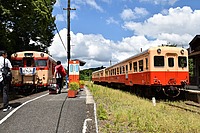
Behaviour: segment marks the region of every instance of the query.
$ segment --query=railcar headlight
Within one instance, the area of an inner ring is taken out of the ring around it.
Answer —
[[[184,50],[183,49],[179,52],[182,54],[184,54]]]
[[[160,54],[161,53],[161,49],[159,49],[161,48],[157,49],[157,53]]]
[[[14,57],[17,57],[18,56],[15,52],[14,55]]]
[[[42,53],[39,55],[42,57],[44,57],[44,54]]]

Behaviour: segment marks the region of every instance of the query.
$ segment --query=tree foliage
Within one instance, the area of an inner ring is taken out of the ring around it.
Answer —
[[[92,79],[92,73],[95,71],[106,68],[102,66],[101,67],[93,68],[85,69],[80,71],[80,80],[86,80],[91,81]]]
[[[54,24],[55,18],[51,15],[53,8],[53,6],[56,1],[57,0],[0,0],[0,15],[1,13],[0,22],[0,49],[5,49],[9,52],[12,53],[17,51],[30,50],[34,50],[47,52],[47,48],[51,45],[54,34],[53,33],[55,29],[55,22]]]
[[[189,72],[191,77],[195,76],[194,75],[194,64],[193,59],[189,59],[188,61],[189,65]]]

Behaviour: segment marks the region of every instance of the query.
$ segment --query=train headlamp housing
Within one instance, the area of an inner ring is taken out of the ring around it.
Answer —
[[[161,53],[161,49],[159,49],[161,48],[157,49],[157,53],[160,54]]]
[[[16,53],[14,53],[14,57],[17,57],[19,55]]]
[[[41,53],[40,56],[43,57],[44,57],[44,53]]]
[[[184,50],[183,49],[179,52],[183,55],[184,54]]]

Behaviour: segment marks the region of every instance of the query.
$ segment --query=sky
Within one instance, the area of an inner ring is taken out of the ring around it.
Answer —
[[[143,51],[150,47],[159,46],[163,44],[177,44],[178,47],[188,48],[190,43],[195,36],[200,34],[200,11],[199,0],[71,0],[70,7],[77,10],[71,10],[70,16],[71,54],[71,59],[78,59],[86,62],[87,63],[79,68],[84,69],[99,67],[103,66],[107,67],[141,52],[141,47]],[[54,6],[54,9],[52,15],[56,17],[56,26],[59,32],[59,34],[55,30],[55,35],[52,43],[49,49],[50,54],[57,60],[61,61],[63,65],[67,68],[67,11],[62,9],[67,7],[67,0],[57,0]],[[64,44],[63,47],[62,40]]]

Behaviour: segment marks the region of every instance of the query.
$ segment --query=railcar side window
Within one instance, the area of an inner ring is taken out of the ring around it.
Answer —
[[[36,60],[36,66],[47,66],[47,60]]]
[[[154,56],[154,66],[164,66],[164,56]]]
[[[108,76],[108,71],[105,71],[105,75]]]
[[[187,58],[184,56],[179,56],[178,59],[178,66],[184,68],[182,67],[187,67]]]
[[[126,73],[125,72],[125,68],[126,67],[122,66],[122,74]]]
[[[119,73],[119,67],[117,67],[117,76]]]
[[[170,67],[174,67],[174,58],[168,58],[168,66]]]
[[[148,58],[145,58],[146,62],[146,70],[148,70]]]
[[[100,76],[103,77],[103,72],[102,73],[101,71]]]
[[[134,62],[133,64],[134,68],[134,72],[137,72],[137,62]]]
[[[129,70],[132,71],[132,62],[129,62]]]
[[[143,71],[143,60],[140,60],[139,63],[139,70],[140,72]]]

